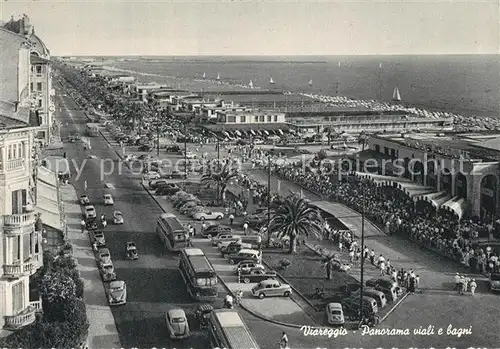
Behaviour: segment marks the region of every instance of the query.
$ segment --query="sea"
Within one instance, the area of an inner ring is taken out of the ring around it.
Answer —
[[[248,85],[252,81],[253,85],[264,89],[333,96],[338,95],[357,99],[390,101],[396,86],[399,90],[404,104],[418,108],[451,112],[468,116],[492,117],[496,118],[500,117],[500,55],[406,55],[384,56],[288,56],[284,57],[268,56],[186,56],[106,57],[106,65],[119,69],[137,73],[142,81],[155,81],[161,83],[173,77],[181,79],[202,79],[204,73],[206,80],[215,80],[218,74],[224,83]],[[272,77],[274,84],[268,83]]]

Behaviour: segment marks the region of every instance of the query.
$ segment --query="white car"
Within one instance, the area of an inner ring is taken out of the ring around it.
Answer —
[[[230,242],[234,241],[241,240],[241,236],[240,235],[228,234],[223,234],[212,238],[212,240],[211,242],[213,246],[217,246],[220,244],[218,243],[226,242]]]
[[[88,205],[86,206],[85,207],[85,216],[87,219],[92,218],[96,218],[97,216],[95,208],[93,205]]]
[[[87,195],[81,195],[79,199],[81,205],[89,205],[90,203],[90,201]]]
[[[160,179],[160,177],[161,177],[159,173],[155,171],[151,171],[147,173],[146,173],[143,178],[145,180],[153,180]]]
[[[223,218],[224,216],[225,215],[221,212],[216,212],[208,211],[206,212],[198,212],[194,214],[193,215],[193,219],[202,221],[207,220],[219,220]]]
[[[190,333],[189,326],[185,312],[179,308],[175,308],[177,309],[172,309],[167,312],[165,316],[166,324],[169,334],[172,339],[181,339],[189,337]]]
[[[120,281],[116,280],[109,283],[105,283],[105,290],[108,297],[108,301],[109,305],[121,305],[126,304],[126,299],[127,293],[126,288],[126,284],[124,281]]]
[[[114,201],[111,195],[112,194],[105,194],[104,197],[104,205],[114,205]]]
[[[338,325],[343,326],[345,322],[343,310],[342,305],[339,303],[329,303],[326,308],[326,314],[328,322],[331,325]]]
[[[197,155],[192,152],[188,151],[187,153],[186,151],[185,158],[188,159],[196,159]]]
[[[116,224],[122,224],[124,223],[123,214],[119,211],[114,211],[113,214],[113,223]]]

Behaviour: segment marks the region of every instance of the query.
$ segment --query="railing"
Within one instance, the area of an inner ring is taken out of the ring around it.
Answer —
[[[36,270],[36,266],[34,262],[30,260],[30,261],[18,264],[10,265],[3,265],[3,272],[4,276],[9,277],[19,277],[25,275],[31,274],[32,271]]]
[[[7,226],[24,226],[34,224],[35,220],[35,217],[34,212],[29,212],[27,213],[19,214],[5,215],[4,218],[4,225]]]
[[[28,325],[32,323],[36,320],[36,310],[33,306],[28,306],[21,314],[9,316],[4,316],[5,322],[4,329],[15,330],[23,327]]]
[[[38,301],[30,301],[30,303],[29,305],[34,308],[36,312],[41,312],[43,311],[42,306],[42,301],[40,300],[36,300]]]
[[[19,159],[9,160],[2,164],[1,169],[2,170],[6,170],[8,171],[16,169],[20,169],[24,168],[25,160],[26,159],[21,158]]]

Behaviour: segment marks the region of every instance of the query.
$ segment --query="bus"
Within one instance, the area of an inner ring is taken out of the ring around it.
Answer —
[[[236,310],[223,309],[219,309],[212,312],[209,322],[209,337],[212,348],[237,349],[260,349],[251,333]]]
[[[99,125],[95,123],[87,123],[85,133],[87,136],[94,137],[99,135]]]
[[[218,295],[217,284],[217,275],[213,267],[201,249],[195,248],[184,248],[181,252],[181,257],[179,265],[179,269],[188,291],[191,297],[196,300],[211,301],[215,301]]]
[[[158,236],[164,245],[166,247],[171,251],[179,251],[186,246],[186,234],[187,232],[185,228],[179,220],[174,214],[163,213],[159,217],[157,221],[156,232]]]

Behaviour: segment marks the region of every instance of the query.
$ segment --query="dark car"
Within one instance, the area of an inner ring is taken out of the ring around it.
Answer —
[[[202,237],[207,237],[211,239],[213,237],[217,237],[218,235],[231,233],[231,229],[230,227],[218,224],[215,224],[208,226],[205,230],[201,232]]]
[[[244,219],[244,223],[248,223],[249,227],[258,229],[259,228],[267,221],[267,215],[261,214],[250,214],[252,215],[247,215]]]
[[[150,189],[155,190],[161,185],[167,184],[167,182],[165,181],[159,180],[155,180],[157,181],[150,181],[149,184]]]
[[[139,151],[144,152],[149,152],[153,150],[153,148],[151,146],[147,145],[141,145],[138,149]]]
[[[88,218],[85,223],[86,223],[86,229],[89,230],[93,230],[98,229],[98,223],[96,218]]]
[[[177,153],[181,151],[181,148],[177,145],[171,145],[166,147],[166,151],[170,153]]]
[[[165,195],[170,196],[176,193],[181,190],[179,187],[172,187],[168,185],[161,185],[156,191],[157,194],[160,195]]]
[[[256,268],[252,268],[248,271],[245,271],[240,274],[240,279],[245,283],[258,283],[264,280],[270,279],[274,279],[277,275],[275,271],[266,271],[259,267],[254,267]]]
[[[234,242],[232,242],[226,247],[221,250],[221,256],[224,257],[227,255],[237,254],[239,251],[249,246],[247,245],[249,244],[242,244],[238,241]]]

